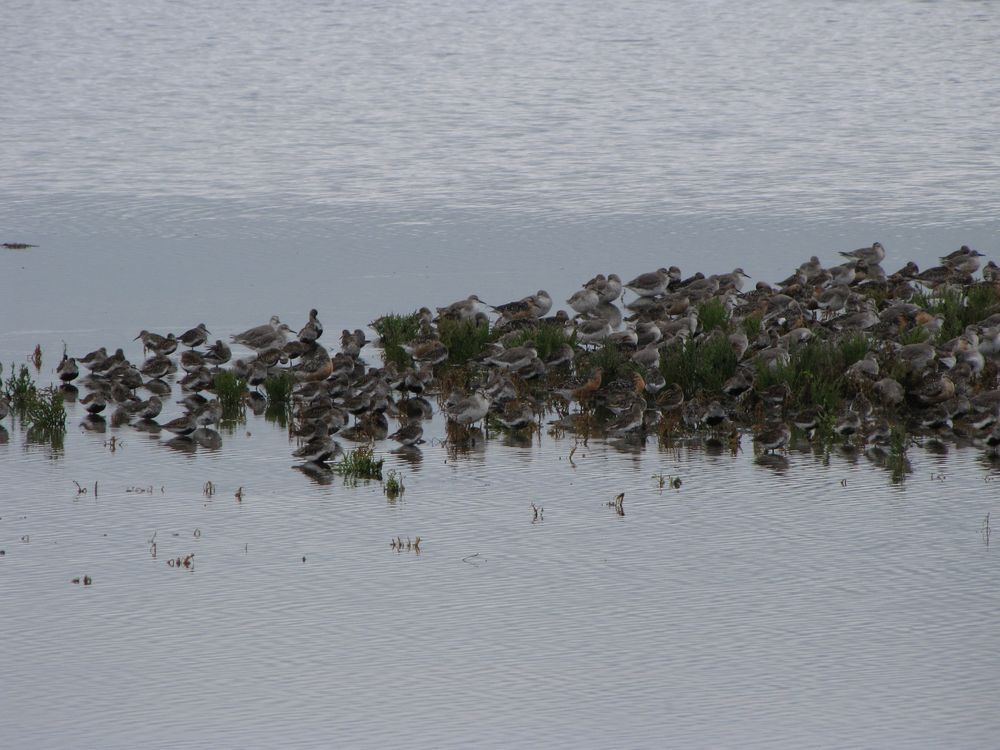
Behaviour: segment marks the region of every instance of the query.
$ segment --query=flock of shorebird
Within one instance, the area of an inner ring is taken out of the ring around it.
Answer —
[[[911,262],[891,274],[882,268],[886,250],[878,243],[842,254],[845,261],[826,267],[814,255],[776,285],[760,282],[745,291],[748,275],[739,267],[728,273],[684,277],[677,267],[660,268],[624,282],[614,273],[591,278],[565,301],[570,310],[550,314],[554,299],[544,290],[494,307],[473,296],[436,309],[418,311],[419,332],[403,345],[413,364],[367,364],[361,353],[369,340],[362,330],[342,331],[338,348],[331,351],[321,341],[324,330],[315,308],[297,334],[277,318],[214,344],[204,323],[177,335],[142,331],[137,335],[149,357],[137,365],[128,361],[121,348],[109,354],[105,347],[78,358],[64,356],[57,371],[66,391],[75,393],[74,380],[87,386],[85,429],[103,430],[106,424],[173,433],[175,445],[221,445],[218,427],[224,411],[214,391],[217,374],[226,369],[250,385],[248,400],[256,412],[266,401],[257,389],[274,375],[289,373],[294,379],[291,428],[301,439],[293,455],[309,470],[321,470],[343,450],[335,438],[364,442],[391,439],[410,452],[423,442],[424,423],[440,410],[448,420],[450,440],[461,440],[472,427],[491,417],[505,430],[533,430],[555,402],[562,426],[572,429],[571,410],[596,416],[603,435],[637,442],[665,427],[730,435],[738,424],[754,423],[754,440],[762,452],[785,449],[794,427],[809,435],[825,416],[820,409],[801,403],[789,414],[787,384],[758,388],[759,373],[787,366],[795,349],[812,339],[864,333],[871,343],[868,352],[845,372],[853,394],[828,421],[838,435],[857,444],[887,445],[892,423],[980,444],[995,455],[1000,445],[1000,395],[996,370],[1000,357],[1000,308],[970,325],[954,340],[938,341],[944,318],[920,305],[918,295],[953,288],[965,295],[973,285],[1000,285],[1000,269],[991,261],[980,269],[982,254],[965,246],[941,258],[940,265],[921,271]],[[661,362],[687,343],[720,336],[726,339],[739,365],[720,391],[686,390],[666,381]],[[439,327],[443,319],[489,326],[491,343],[456,376]],[[699,307],[716,299],[728,310],[729,329],[705,332],[700,325]],[[595,363],[594,349],[615,348],[626,365],[610,383]],[[181,387],[183,414],[161,424],[157,420],[174,382]],[[567,336],[542,356],[535,335],[549,328]],[[749,336],[741,322],[750,316],[758,317],[760,334]],[[234,359],[233,347],[248,353]],[[81,364],[89,371],[79,381]]]

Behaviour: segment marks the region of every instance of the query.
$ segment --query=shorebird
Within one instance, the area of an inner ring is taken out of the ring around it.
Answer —
[[[645,401],[643,397],[639,396],[633,396],[630,405],[621,413],[617,419],[607,425],[608,431],[614,433],[622,433],[626,434],[637,430],[643,426],[643,418],[645,410]]]
[[[176,365],[169,357],[162,355],[154,355],[143,362],[140,368],[140,372],[147,377],[154,379],[160,379],[176,371]]]
[[[318,340],[321,336],[323,332],[323,327],[318,318],[318,311],[312,308],[309,313],[309,319],[297,335],[298,340],[304,343],[312,343]]]
[[[622,285],[628,289],[643,297],[650,297],[661,295],[665,292],[670,281],[669,271],[665,268],[661,268],[655,271],[641,274],[632,280]]]
[[[589,313],[595,309],[600,303],[600,299],[598,293],[591,289],[581,289],[573,294],[567,301],[567,302],[573,310],[582,315]]]
[[[78,358],[78,362],[86,366],[89,370],[93,371],[95,367],[102,363],[108,356],[105,346],[98,349],[90,352],[82,357]]]
[[[59,377],[64,383],[68,383],[77,378],[79,374],[79,368],[76,359],[68,356],[64,355],[57,368],[57,373]]]
[[[610,324],[607,320],[598,318],[598,319],[578,321],[575,329],[577,341],[583,344],[594,344],[599,343],[605,339],[611,332],[611,328]]]
[[[93,391],[79,401],[85,405],[89,414],[96,415],[103,411],[107,405],[107,400],[104,394],[99,391]]]
[[[472,294],[468,298],[453,303],[447,306],[437,308],[438,319],[448,319],[464,321],[471,321],[476,319],[476,316],[480,311],[483,304],[476,294]]]
[[[153,333],[143,329],[140,333],[134,340],[142,340],[144,349],[153,351],[154,354],[167,355],[172,353],[176,350],[178,341],[172,332],[165,335],[165,336]]]
[[[125,407],[128,413],[140,419],[147,420],[155,419],[160,413],[162,409],[162,400],[153,394],[148,400],[136,402]]]
[[[845,438],[845,441],[860,431],[862,426],[862,421],[860,415],[851,410],[847,410],[835,424],[834,429],[835,432]]]
[[[181,353],[179,359],[180,368],[189,374],[205,367],[206,363],[204,356],[199,352],[193,349],[190,349]],[[156,375],[148,375],[151,377],[161,377]]]
[[[873,391],[877,395],[883,406],[890,407],[895,407],[902,403],[905,397],[904,389],[899,382],[889,377],[885,377],[876,382],[873,387]]]
[[[483,419],[486,415],[491,404],[491,400],[480,392],[476,392],[460,400],[449,407],[446,411],[448,419],[466,427]]]
[[[419,420],[413,420],[404,423],[393,433],[388,436],[388,439],[394,440],[405,446],[412,446],[424,442],[422,438],[423,432],[423,428]]]
[[[601,273],[583,285],[585,289],[589,289],[597,293],[600,303],[610,303],[614,302],[621,296],[622,290],[622,283],[620,277],[616,274],[611,273],[607,278]]]
[[[177,337],[178,341],[188,347],[193,348],[204,344],[207,340],[209,333],[204,323],[199,323],[197,326],[186,331]]]
[[[535,424],[535,413],[532,405],[527,399],[514,399],[505,404],[504,408],[497,418],[502,425],[509,430],[520,430]]]
[[[593,397],[600,387],[602,382],[603,372],[601,368],[595,368],[589,377],[585,380],[577,382],[571,382],[569,387],[553,390],[554,393],[570,403],[574,401],[581,402],[589,401]]]
[[[751,277],[740,267],[734,269],[731,273],[722,275],[718,277],[719,289],[735,289],[736,292],[742,291],[744,284],[743,278],[750,279]]]
[[[754,440],[765,453],[771,453],[785,446],[790,438],[790,431],[787,425],[782,422],[774,422],[755,435]]]
[[[434,365],[441,363],[448,359],[449,353],[445,345],[437,338],[414,345],[405,343],[402,347],[404,351],[412,357],[415,361],[423,364]]]
[[[484,360],[486,364],[492,364],[504,370],[518,370],[525,366],[538,356],[537,350],[531,346],[521,346],[505,350],[499,354],[489,357]]]
[[[218,366],[229,362],[232,356],[232,352],[229,346],[219,339],[215,343],[209,346],[204,356],[205,361],[210,364]]]
[[[528,319],[532,320],[540,318],[547,314],[552,304],[552,297],[544,290],[539,290],[536,294],[527,296],[520,299],[497,306],[492,306],[493,310],[500,314],[502,320]]]
[[[269,324],[257,327],[231,337],[233,341],[256,351],[272,348],[279,348],[285,345],[288,339],[288,335],[291,331],[290,327],[286,324],[280,322],[273,326]],[[271,320],[276,321],[278,316],[273,316]]]
[[[885,257],[885,251],[880,242],[875,242],[869,247],[864,247],[851,251],[841,251],[840,255],[853,260],[861,262],[867,265],[880,264]]]

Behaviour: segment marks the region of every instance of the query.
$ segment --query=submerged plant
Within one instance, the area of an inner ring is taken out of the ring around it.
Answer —
[[[910,443],[910,438],[903,427],[896,425],[891,428],[889,442],[889,455],[886,462],[891,474],[891,479],[894,484],[900,484],[905,481],[906,475],[912,471],[911,466],[906,454]]]
[[[63,393],[56,388],[48,387],[35,391],[33,398],[24,403],[21,417],[24,424],[31,430],[50,437],[65,434],[66,426],[66,416]]]
[[[16,374],[12,364],[11,374],[3,384],[2,392],[8,399],[13,410],[22,416],[25,409],[37,396],[38,391],[26,365],[21,365]]]
[[[50,443],[56,448],[60,448],[66,429],[66,415],[63,392],[57,388],[50,386],[39,389],[34,382],[26,365],[21,365],[15,374],[12,366],[12,372],[0,389],[0,396],[7,399],[12,409],[27,429],[27,436],[31,441]]]
[[[394,470],[390,470],[383,484],[383,490],[386,496],[390,500],[394,500],[401,496],[405,490],[405,486],[402,480],[402,474]]]

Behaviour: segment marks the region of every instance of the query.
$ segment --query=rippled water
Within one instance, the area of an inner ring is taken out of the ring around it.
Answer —
[[[748,440],[735,456],[692,445],[636,450],[595,439],[585,448],[546,432],[524,446],[494,435],[467,453],[449,451],[437,419],[416,462],[376,445],[406,482],[404,498],[389,503],[378,485],[320,484],[291,469],[291,446],[283,429],[253,416],[215,451],[177,452],[132,429],[85,433],[75,404],[63,451],[29,444],[18,426],[0,434],[0,590],[7,643],[0,720],[4,745],[37,747],[344,746],[747,747],[988,747],[997,735],[995,550],[983,535],[983,517],[997,514],[996,466],[970,447],[913,449],[913,473],[901,487],[861,454],[792,450],[785,465],[758,461]],[[42,345],[46,381],[65,343],[72,354],[125,344],[142,328],[180,331],[204,320],[217,338],[280,315],[294,323],[317,306],[331,337],[383,313],[449,302],[473,292],[500,303],[546,287],[560,301],[597,271],[632,275],[669,263],[710,273],[741,265],[757,278],[779,279],[803,259],[882,240],[891,270],[912,258],[922,265],[965,242],[997,258],[1000,95],[994,69],[1000,42],[996,3],[455,3],[58,3],[43,1],[5,3],[4,117],[0,117],[0,240],[38,243],[34,250],[0,252],[0,359],[5,367]],[[423,537],[421,555],[388,548],[394,535]],[[681,476],[682,488],[659,490],[653,474]],[[169,568],[166,560],[193,553],[194,571]],[[606,505],[624,489],[625,517]]]

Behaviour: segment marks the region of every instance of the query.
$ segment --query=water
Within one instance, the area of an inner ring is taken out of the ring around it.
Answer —
[[[280,315],[294,324],[317,306],[332,338],[381,314],[478,295],[500,303],[546,287],[559,302],[598,271],[629,276],[670,263],[711,273],[742,265],[754,278],[779,279],[810,254],[832,263],[836,251],[883,241],[890,271],[912,258],[923,266],[965,242],[997,258],[1000,94],[994,74],[1000,13],[993,3],[651,3],[414,3],[280,3],[7,3],[2,15],[9,40],[0,123],[0,241],[34,242],[38,249],[0,252],[0,360],[7,366],[42,345],[46,380],[61,352],[124,345],[142,328],[180,331],[204,320],[217,338]],[[294,470],[284,430],[253,417],[214,452],[178,453],[129,428],[96,435],[79,431],[82,407],[72,406],[65,450],[55,455],[10,426],[0,453],[0,586],[9,650],[0,718],[5,744],[41,747],[215,745],[609,746],[987,746],[997,733],[994,552],[982,535],[983,517],[997,514],[996,467],[971,448],[913,451],[914,474],[900,488],[862,455],[792,450],[786,466],[760,465],[746,440],[738,455],[714,455],[697,446],[631,451],[597,440],[570,456],[573,439],[545,434],[523,447],[494,436],[466,455],[449,452],[436,419],[418,462],[376,446],[407,483],[402,501],[388,502],[377,485],[318,484]],[[394,535],[424,537],[421,555],[388,549]],[[653,474],[682,476],[681,490],[658,490]],[[171,569],[165,560],[195,552],[194,571]],[[626,490],[625,518],[605,503]],[[531,502],[545,507],[545,520],[532,524]],[[93,587],[68,582],[87,573]]]

